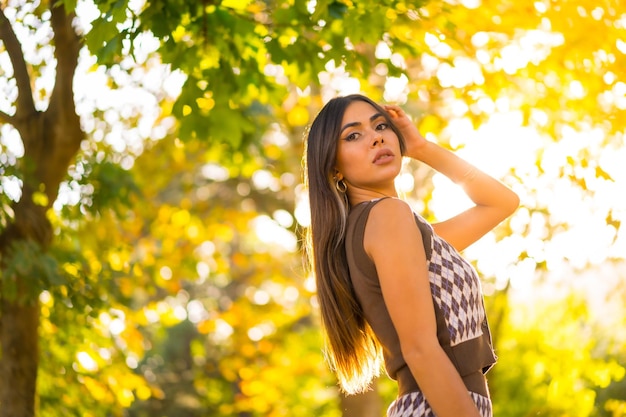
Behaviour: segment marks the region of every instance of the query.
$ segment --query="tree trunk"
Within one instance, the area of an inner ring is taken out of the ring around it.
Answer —
[[[56,66],[56,76],[47,111],[41,112],[36,110],[31,89],[32,82],[21,46],[0,5],[0,37],[10,58],[18,91],[14,116],[0,112],[0,123],[12,124],[20,134],[24,147],[24,154],[19,166],[22,183],[22,194],[19,202],[12,205],[14,217],[4,230],[0,230],[0,346],[0,417],[33,417],[36,413],[36,389],[39,360],[38,329],[40,312],[38,298],[42,283],[39,276],[29,276],[35,268],[26,267],[12,270],[14,274],[8,274],[6,266],[11,264],[18,243],[27,241],[36,243],[43,251],[47,250],[52,242],[52,228],[46,214],[56,199],[60,184],[67,174],[67,169],[78,152],[83,136],[79,118],[76,114],[73,93],[73,80],[80,48],[80,41],[71,24],[74,15],[66,13],[64,6],[52,7],[56,0],[50,0],[50,22],[54,35]],[[46,193],[47,201],[32,198],[39,192]],[[6,291],[11,286],[15,291]]]
[[[15,219],[0,235],[0,266],[2,270],[2,288],[0,302],[0,345],[1,349],[0,366],[0,417],[35,416],[36,379],[39,355],[38,346],[39,305],[37,293],[31,286],[39,284],[37,278],[21,276],[16,273],[9,275],[4,267],[10,263],[15,250],[13,244],[25,240],[36,241],[44,250],[52,240],[52,228],[45,214],[45,208],[37,205],[32,201],[32,192],[28,186],[23,186],[23,199],[14,205]],[[14,291],[7,291],[8,287],[14,287]]]
[[[22,305],[2,300],[2,320],[1,335],[2,359],[0,363],[0,373],[2,380],[2,389],[0,389],[0,415],[18,417],[35,415],[35,404],[36,378],[38,363],[38,336],[39,308],[38,304],[32,305]]]

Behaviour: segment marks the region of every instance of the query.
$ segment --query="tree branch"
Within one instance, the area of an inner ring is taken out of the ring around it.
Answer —
[[[12,124],[12,126],[15,122],[14,117],[4,112],[0,111],[0,124]]]
[[[51,24],[54,34],[55,49],[54,52],[57,62],[55,85],[51,94],[50,103],[50,107],[55,109],[71,111],[75,116],[75,106],[73,92],[73,80],[78,60],[79,53],[81,46],[80,39],[72,26],[73,13],[67,14],[64,5],[54,6],[55,0],[50,0],[51,18]]]
[[[42,123],[43,127],[42,148],[44,154],[40,155],[41,160],[37,168],[37,177],[45,186],[45,191],[48,196],[50,204],[56,200],[60,184],[67,174],[67,168],[78,151],[84,136],[76,110],[74,97],[73,82],[81,46],[81,39],[77,34],[72,24],[74,13],[67,13],[62,3],[55,0],[48,0],[51,13],[50,23],[54,34],[54,52],[56,60],[56,70],[55,83],[50,98],[48,108],[43,114]]]
[[[29,75],[21,46],[12,28],[11,24],[4,13],[3,8],[0,6],[0,38],[3,42],[13,67],[14,76],[18,89],[18,95],[16,105],[16,115],[13,120],[27,117],[36,112]]]

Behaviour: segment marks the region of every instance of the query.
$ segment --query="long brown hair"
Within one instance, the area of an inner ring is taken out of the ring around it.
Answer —
[[[385,117],[390,127],[398,137],[402,154],[405,150],[404,139],[383,108],[365,96],[355,94],[330,100],[320,111],[310,127],[305,145],[304,169],[305,183],[308,187],[311,216],[311,224],[307,234],[307,261],[316,278],[317,291],[323,327],[326,338],[326,357],[331,367],[336,372],[341,388],[350,395],[366,390],[372,379],[379,374],[381,363],[381,349],[374,334],[364,318],[363,311],[357,299],[352,285],[344,246],[349,203],[346,194],[337,190],[335,180],[337,145],[339,139],[341,124],[346,108],[355,101],[362,101],[371,105]]]

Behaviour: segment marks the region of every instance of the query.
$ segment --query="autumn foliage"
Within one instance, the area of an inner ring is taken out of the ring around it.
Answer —
[[[499,363],[489,375],[496,416],[626,416],[626,269],[625,200],[626,168],[626,6],[619,0],[518,2],[499,0],[427,1],[185,1],[4,1],[0,1],[0,272],[2,354],[0,362],[0,416],[269,416],[381,416],[396,392],[385,377],[377,382],[375,394],[352,401],[341,397],[323,358],[313,278],[303,268],[299,239],[308,219],[301,175],[302,138],[307,125],[328,97],[360,91],[379,101],[399,103],[413,115],[424,135],[456,150],[515,189],[523,204],[513,217],[464,253],[481,272]],[[456,188],[421,165],[408,165],[397,183],[409,201],[431,221],[446,217],[466,204]]]

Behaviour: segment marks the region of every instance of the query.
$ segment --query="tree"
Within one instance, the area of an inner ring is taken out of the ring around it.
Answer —
[[[513,289],[525,279],[546,280],[564,264],[573,266],[572,276],[599,262],[623,262],[623,213],[615,191],[624,177],[618,163],[623,142],[624,79],[623,7],[616,1],[508,3],[499,1],[425,2],[274,1],[95,1],[96,13],[84,2],[64,1],[65,10],[34,2],[2,2],[0,29],[3,88],[10,100],[2,103],[0,251],[3,338],[1,372],[18,372],[22,379],[0,375],[0,415],[34,415],[37,325],[46,343],[41,352],[39,390],[41,415],[86,414],[214,413],[221,415],[307,414],[313,407],[320,416],[339,416],[336,387],[322,360],[312,289],[300,268],[296,249],[300,203],[298,176],[303,128],[329,95],[360,89],[376,99],[399,102],[420,119],[420,127],[510,183],[522,194],[524,206],[514,218],[467,252],[484,276],[491,314],[500,348],[519,356],[529,349],[579,359],[568,376],[558,365],[533,374],[534,357],[527,357],[519,374],[497,370],[492,375],[495,401],[521,414],[533,411],[519,398],[535,398],[552,380],[573,384],[536,411],[570,411],[621,407],[609,388],[623,377],[618,339],[609,354],[593,362],[590,342],[582,360],[570,346],[558,352],[546,344],[546,333],[531,331],[516,322],[509,307],[516,304]],[[149,107],[117,99],[116,106],[85,105],[71,83],[77,57],[114,89],[135,83],[134,95],[149,92]],[[403,186],[406,192],[431,220],[447,215],[449,205],[439,194],[450,186],[435,176],[436,188]],[[418,165],[405,184],[420,184],[433,174]],[[150,87],[151,70],[162,66],[169,81]],[[575,302],[560,317],[587,317]],[[387,403],[395,393],[383,379],[378,386]],[[578,395],[577,409],[565,408],[562,395]],[[517,395],[525,375],[539,376],[523,387],[527,395]],[[573,326],[562,333],[564,339],[588,328]],[[55,83],[46,83],[50,69],[56,65]],[[573,214],[593,225],[582,230]],[[602,402],[593,406],[591,392],[598,392]],[[43,125],[42,137],[27,136]],[[61,48],[65,35],[75,47]],[[582,238],[599,244],[575,246]],[[133,143],[121,133],[138,133]],[[16,341],[30,346],[11,350]],[[498,252],[490,262],[483,254]],[[22,339],[8,338],[20,330]]]
[[[0,112],[0,122],[10,124],[19,132],[25,153],[14,168],[21,183],[21,197],[4,208],[4,222],[0,237],[0,259],[2,270],[1,330],[0,337],[2,352],[0,364],[0,402],[3,416],[34,415],[34,410],[38,361],[38,338],[37,333],[40,310],[38,302],[39,291],[46,286],[47,274],[44,254],[53,241],[52,225],[45,214],[57,197],[60,184],[64,179],[84,137],[75,108],[72,84],[80,47],[80,40],[71,25],[72,14],[68,14],[62,6],[50,9],[50,24],[54,33],[55,55],[57,70],[47,109],[43,111],[36,109],[28,66],[17,38],[4,12],[0,8],[0,36],[11,61],[15,83],[18,91],[13,114]],[[5,214],[9,211],[15,214],[9,220]],[[28,249],[32,258],[25,257]]]
[[[317,82],[316,77],[328,61],[342,62],[346,53],[354,54],[347,67],[367,72],[373,62],[364,42],[377,40],[378,33],[354,24],[367,16],[367,7],[348,8],[345,4],[321,2],[312,10],[303,1],[292,7],[287,3],[225,2],[221,3],[174,1],[151,2],[136,13],[124,2],[97,1],[101,13],[88,33],[77,33],[74,24],[76,2],[46,3],[17,3],[13,6],[0,8],[0,36],[13,68],[5,75],[16,83],[7,85],[15,104],[0,114],[2,123],[16,128],[25,152],[3,161],[3,174],[19,187],[18,195],[2,194],[4,205],[0,247],[2,267],[2,360],[0,374],[4,382],[0,387],[1,415],[33,415],[38,361],[37,331],[40,311],[39,298],[42,290],[61,298],[74,281],[66,282],[59,260],[50,251],[54,234],[49,216],[69,167],[74,164],[85,135],[75,109],[73,80],[82,43],[86,43],[102,64],[117,69],[123,56],[136,50],[134,43],[148,30],[160,40],[160,56],[174,68],[184,71],[186,81],[172,109],[180,124],[180,138],[185,141],[195,137],[204,139],[216,155],[247,159],[252,145],[259,143],[259,134],[267,124],[269,106],[281,105],[286,88],[282,77],[303,87]],[[49,21],[51,32],[49,42],[54,48],[55,79],[52,91],[32,91],[45,66],[28,60],[7,12],[28,27],[30,15],[44,28]],[[289,114],[296,125],[305,123],[302,106],[297,106]],[[343,44],[346,35],[357,48],[334,48]],[[379,20],[376,25],[382,32],[389,24]],[[87,269],[78,268],[83,274],[94,274]],[[41,104],[34,101],[42,93]],[[321,30],[327,24],[333,30]]]

